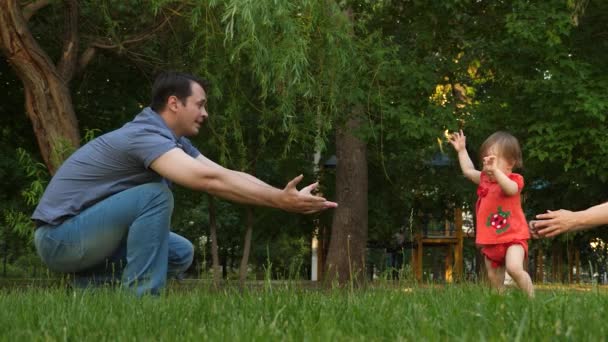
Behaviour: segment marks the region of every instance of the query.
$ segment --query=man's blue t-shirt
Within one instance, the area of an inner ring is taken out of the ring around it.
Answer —
[[[40,224],[58,225],[68,218],[76,215],[85,209],[108,197],[127,189],[147,183],[167,181],[149,167],[153,161],[171,149],[180,148],[195,159],[201,154],[185,137],[177,138],[157,113],[147,107],[130,122],[118,129],[103,135],[91,141],[72,154],[61,166],[48,185],[31,218]]]

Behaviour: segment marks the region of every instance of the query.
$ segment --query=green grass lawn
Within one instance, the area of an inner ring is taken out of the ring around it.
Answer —
[[[137,299],[113,289],[81,290],[23,288],[0,290],[0,336],[3,341],[160,340],[279,341],[349,341],[386,340],[435,341],[439,340],[540,341],[568,340],[577,341],[602,341],[608,336],[608,293],[592,286],[585,291],[568,288],[537,289],[537,298],[530,300],[515,288],[502,295],[494,294],[484,287],[473,285],[435,286],[409,288],[396,286],[375,287],[362,290],[315,290],[276,286],[242,292],[231,290],[214,291],[206,288],[182,289],[171,288],[162,297]]]

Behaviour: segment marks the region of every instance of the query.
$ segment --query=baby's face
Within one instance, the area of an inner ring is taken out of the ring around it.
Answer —
[[[502,153],[496,145],[492,145],[486,152],[484,156],[484,172],[491,167],[489,165],[485,166],[489,163],[492,164],[494,168],[501,170],[504,174],[508,175],[512,172],[513,162],[510,161],[503,157]],[[495,179],[494,175],[490,173],[487,173],[491,180]]]

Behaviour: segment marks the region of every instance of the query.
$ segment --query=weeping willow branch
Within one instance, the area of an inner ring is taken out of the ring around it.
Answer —
[[[185,5],[186,4],[182,4],[175,9],[171,8],[164,10],[170,14],[165,15],[162,20],[154,24],[150,27],[138,33],[126,36],[121,40],[116,42],[109,38],[95,37],[87,37],[91,42],[79,58],[78,69],[83,70],[94,57],[99,49],[104,50],[115,50],[123,53],[126,51],[128,55],[130,52],[127,46],[134,46],[148,41],[170,24],[175,17],[181,17],[181,12]],[[136,60],[141,60],[140,55],[134,54],[131,56],[137,56]]]

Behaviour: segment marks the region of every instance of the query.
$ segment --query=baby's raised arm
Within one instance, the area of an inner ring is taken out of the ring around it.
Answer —
[[[509,178],[497,165],[497,157],[494,155],[490,155],[483,158],[483,172],[486,172],[489,176],[493,176],[496,181],[499,185],[505,195],[510,196],[516,195],[520,191],[517,183]]]
[[[480,180],[480,176],[481,172],[475,169],[474,165],[470,158],[466,149],[466,137],[461,129],[460,132],[456,132],[451,135],[449,141],[457,152],[460,166],[463,173],[466,177],[476,184],[479,184]]]

